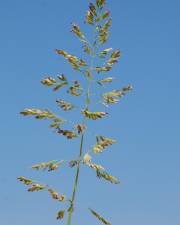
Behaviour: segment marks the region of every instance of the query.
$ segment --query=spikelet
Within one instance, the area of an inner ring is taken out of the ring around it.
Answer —
[[[104,24],[104,26],[100,28],[100,31],[101,35],[105,34],[107,32],[108,33],[108,36],[109,34],[110,33],[106,31],[108,30],[111,25],[111,23],[112,19],[110,17]]]
[[[56,163],[55,163],[49,166],[48,172],[49,171],[53,171],[58,169],[63,163],[63,161],[60,162]]]
[[[97,171],[98,169],[98,171],[102,171],[105,170],[104,167],[103,167],[100,165],[94,163],[88,162],[84,163],[84,164],[93,169]]]
[[[80,90],[78,89],[73,86],[69,88],[68,93],[72,95],[73,96],[77,97],[81,96],[82,92],[77,92]]]
[[[36,119],[44,119],[48,118],[49,119],[53,119],[57,117],[53,114],[53,113],[48,110],[44,111],[37,109],[25,109],[24,111],[20,112],[21,115],[26,116],[35,116]]]
[[[59,100],[56,100],[56,102],[64,111],[68,111],[74,108],[74,106],[72,104],[61,99],[57,99]]]
[[[100,118],[102,118],[108,114],[109,113],[103,112],[91,112],[87,110],[82,110],[82,114],[89,119],[96,120]]]
[[[104,12],[102,16],[102,19],[105,19],[110,16],[110,11],[108,10]]]
[[[71,160],[69,163],[69,167],[73,168],[74,167],[78,164],[78,160]]]
[[[85,60],[81,59],[80,58],[79,65],[82,67],[86,67],[87,66],[87,62]]]
[[[95,69],[97,73],[107,72],[111,70],[113,68],[110,66],[107,66],[103,67],[96,67]]]
[[[92,214],[100,221],[104,224],[107,225],[112,225],[106,220],[96,212],[94,210],[90,209],[89,209]]]
[[[53,88],[53,91],[57,91],[68,84],[66,81],[61,83],[60,83]]]
[[[83,163],[87,166],[95,170],[104,170],[104,169],[101,165],[97,165],[97,164],[91,162],[91,158],[92,159],[90,155],[87,153],[86,153],[83,158]]]
[[[64,120],[60,118],[59,118],[51,112],[48,110],[44,111],[37,109],[25,109],[24,111],[20,112],[21,115],[28,116],[33,116],[37,119],[50,119],[52,120],[52,124],[50,126],[51,128],[58,129],[60,128],[60,124],[65,122],[65,120]]]
[[[92,3],[89,4],[89,9],[95,17],[96,16],[97,16],[96,8],[94,4]]]
[[[110,104],[115,104],[119,102],[119,99],[115,98],[111,96],[106,95],[108,96],[103,96],[104,102],[102,103],[106,106],[108,106]]]
[[[86,23],[91,24],[89,25],[93,25],[95,20],[95,16],[96,18],[97,16],[96,8],[93,3],[90,3],[89,6],[89,10],[87,11],[86,18]]]
[[[32,169],[39,170],[44,170],[53,171],[59,168],[63,163],[63,161],[59,162],[55,161],[57,160],[53,160],[49,162],[45,162],[38,164],[36,164],[32,166]]]
[[[56,119],[55,118],[51,124],[50,123],[50,128],[59,129],[60,129],[61,122],[62,123],[66,122],[65,121],[61,119],[57,118]]]
[[[128,86],[127,86],[123,88],[120,90],[114,90],[110,92],[104,93],[102,96],[104,100],[104,103],[105,105],[114,104],[118,102],[120,98],[121,98],[126,95],[126,93],[132,90],[132,86],[130,85]]]
[[[120,90],[113,90],[113,91],[105,93],[107,95],[113,97],[122,97],[123,96],[123,92]]]
[[[47,187],[46,186],[38,184],[33,184],[31,188],[28,189],[28,192],[33,192],[43,190]]]
[[[111,58],[107,61],[107,65],[111,67],[116,63],[118,62],[118,60],[113,58]]]
[[[69,60],[67,61],[69,61],[73,63],[74,63],[78,62],[78,58],[76,56],[69,54],[65,51],[64,50],[60,50],[56,49],[56,53],[63,56],[67,59]]]
[[[89,55],[91,55],[92,52],[90,48],[85,44],[83,47],[84,51],[85,52]]]
[[[57,76],[60,81],[67,81],[67,78],[63,75],[65,74],[62,74]]]
[[[99,42],[101,45],[107,42],[109,36],[109,32],[104,31],[103,33],[99,35]],[[102,30],[101,31],[102,33]],[[109,71],[109,70],[108,69],[108,71]]]
[[[98,80],[97,83],[102,86],[107,83],[111,83],[113,81],[113,77],[108,77],[101,80]]]
[[[21,182],[26,185],[30,185],[34,183],[32,180],[24,177],[18,177],[17,179]]]
[[[32,165],[32,169],[39,170],[43,169],[44,170],[49,169],[49,168],[52,164],[56,162],[56,160],[51,160],[53,161],[45,162],[41,163]]]
[[[125,93],[130,91],[134,88],[130,85],[127,86],[122,88],[122,91],[125,95]]]
[[[65,214],[65,210],[62,210],[58,212],[57,215],[56,219],[58,220],[62,220],[63,219]]]
[[[56,49],[56,53],[60,55],[64,56],[64,58],[66,58],[72,67],[76,70],[80,70],[80,66],[78,64],[79,60],[76,56],[69,54],[65,51]]]
[[[99,53],[99,57],[102,58],[104,58],[111,50],[112,52],[112,48],[108,48],[104,50]]]
[[[65,201],[65,195],[60,195],[55,191],[52,189],[48,189],[49,193],[50,193],[52,198],[55,200],[57,200],[61,202]]]
[[[108,138],[101,136],[97,136],[96,139],[97,139],[97,143],[93,148],[93,150],[95,154],[103,152],[103,150],[109,146],[110,146],[115,143],[116,143],[116,140]]]
[[[72,29],[71,31],[78,37],[79,37],[80,40],[83,44],[84,52],[89,53],[87,54],[91,55],[91,50],[89,46],[89,43],[85,36],[81,31],[79,26],[77,24],[73,23],[72,24]],[[87,66],[87,64],[84,60],[80,59],[79,62],[79,66]]]
[[[52,77],[48,77],[44,79],[41,81],[42,84],[46,86],[50,86],[54,85],[57,81],[53,78]]]
[[[54,86],[53,90],[56,91],[65,86],[68,84],[67,80],[63,74],[59,76],[58,75],[58,79],[62,82],[59,82],[55,79],[51,77],[48,77],[42,80],[41,83],[45,86],[49,87],[50,86]]]
[[[51,122],[50,127],[56,129],[60,129],[60,125],[66,121],[64,120],[60,118],[59,118],[51,112],[48,110],[44,111],[37,109],[25,109],[24,111],[20,112],[21,115],[28,116],[33,116],[37,119],[50,119],[52,120],[52,124]]]
[[[81,85],[78,81],[74,81],[73,87],[72,85],[67,92],[73,96],[77,97],[81,96],[81,95],[83,91],[81,87]]]
[[[82,33],[79,26],[77,24],[73,23],[72,24],[72,30],[71,31],[82,40],[86,39],[85,38],[84,34],[82,34]]]
[[[116,51],[112,52],[110,59],[106,62],[107,66],[113,67],[112,66],[116,63],[117,63],[120,56],[120,50],[114,50]]]
[[[86,131],[86,126],[83,124],[77,124],[76,126],[75,124],[75,129],[77,129],[79,135],[80,134],[84,133],[85,129]]]
[[[91,11],[87,11],[86,17],[86,21],[88,24],[93,25],[94,23],[94,16],[92,12]]]
[[[81,63],[83,62],[81,61],[85,62],[85,61],[81,59],[79,59],[75,56],[70,54],[63,50],[60,50],[56,49],[56,53],[60,55],[64,56],[65,60],[66,58],[70,64],[73,68],[74,69],[80,71],[80,67],[83,66],[85,65]]]
[[[117,178],[113,176],[108,174],[107,172],[103,172],[99,170],[97,170],[96,173],[97,173],[97,177],[99,178],[103,178],[108,181],[114,184],[119,184],[120,182]]]
[[[86,163],[87,163],[91,162],[91,158],[92,159],[90,155],[87,153],[86,153],[83,158],[83,162]]]
[[[60,79],[58,80],[62,82],[63,80],[63,82],[66,81],[67,83],[67,79],[64,74],[60,74],[62,75],[58,75],[57,78]]]
[[[66,130],[58,129],[57,133],[62,135],[66,137],[68,139],[72,139],[77,137],[77,134],[75,132],[68,130]]]
[[[113,53],[112,51],[111,58],[119,58],[121,54],[120,50],[119,49],[115,50]]]
[[[99,32],[99,37],[98,35],[99,40],[99,44],[103,45],[103,44],[107,42],[109,36],[109,32],[108,30],[111,25],[111,23],[112,19],[110,17],[104,24],[103,26],[98,26]]]
[[[105,0],[96,0],[96,3],[97,7],[101,9],[105,6],[106,2]]]

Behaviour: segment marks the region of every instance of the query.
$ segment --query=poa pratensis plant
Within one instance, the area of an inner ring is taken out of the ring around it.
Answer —
[[[20,113],[24,116],[32,116],[39,120],[46,119],[50,121],[50,128],[54,129],[57,134],[65,137],[66,139],[71,140],[78,137],[80,140],[79,154],[76,159],[68,161],[56,161],[54,160],[33,165],[31,169],[38,170],[47,170],[49,173],[59,169],[59,167],[65,164],[72,168],[76,168],[75,180],[71,197],[66,197],[63,193],[60,194],[51,186],[38,183],[30,179],[23,177],[18,177],[18,180],[29,187],[27,192],[34,192],[46,190],[55,201],[59,201],[61,203],[60,210],[57,214],[57,220],[62,220],[67,213],[67,225],[71,225],[72,214],[73,214],[75,207],[75,198],[78,185],[80,168],[82,164],[94,170],[98,178],[101,178],[113,184],[119,184],[119,180],[115,177],[106,172],[102,165],[95,164],[92,160],[92,155],[96,155],[100,154],[109,147],[117,142],[114,139],[100,135],[96,135],[96,141],[88,151],[84,150],[84,138],[87,131],[87,123],[91,121],[95,123],[98,120],[108,116],[107,110],[110,105],[118,103],[121,98],[128,92],[132,90],[132,86],[127,86],[120,89],[112,89],[105,92],[104,90],[113,82],[114,78],[106,75],[106,74],[112,70],[113,66],[117,63],[120,56],[120,50],[114,50],[111,48],[103,48],[103,45],[107,42],[112,19],[109,11],[105,9],[106,0],[96,0],[96,3],[90,3],[86,16],[86,23],[93,32],[93,39],[91,42],[81,31],[80,27],[74,23],[72,25],[72,32],[80,41],[82,43],[84,55],[84,59],[80,58],[65,51],[57,48],[56,53],[64,58],[76,72],[80,74],[81,81],[72,81],[63,74],[56,77],[47,77],[40,82],[46,87],[52,88],[54,92],[61,91],[60,96],[68,95],[71,101],[67,101],[61,98],[56,100],[57,106],[58,107],[66,112],[75,110],[79,112],[82,118],[82,121],[74,121],[73,124],[55,114],[49,110],[32,109],[28,108]],[[101,222],[106,225],[110,225],[109,222],[92,209],[89,209],[93,216],[94,216]],[[104,111],[98,110],[94,112],[95,105],[98,107],[105,107]],[[78,106],[79,98],[81,98],[84,104]],[[85,88],[82,87],[81,83],[86,83]],[[71,129],[65,128],[70,125]],[[93,87],[95,90],[92,94]]]

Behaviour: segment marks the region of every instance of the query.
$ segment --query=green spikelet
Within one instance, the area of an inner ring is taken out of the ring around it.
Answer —
[[[66,130],[58,129],[57,133],[62,135],[66,137],[68,139],[72,139],[77,137],[77,134],[75,132],[68,130]]]
[[[103,178],[108,181],[112,183],[113,184],[119,184],[120,182],[117,178],[105,172],[103,172],[99,170],[95,171],[97,172],[97,177],[99,178]]]
[[[78,160],[71,160],[69,163],[69,167],[73,168],[74,167],[78,165]]]
[[[103,27],[101,27],[100,31],[101,35],[104,35],[106,33],[109,35],[108,29],[110,28],[112,19],[111,18],[109,19],[105,22]]]
[[[77,24],[73,23],[72,26],[72,32],[82,40],[86,39],[85,38],[84,34],[82,34],[82,33],[79,26]]]
[[[98,80],[97,83],[102,86],[104,86],[104,84],[109,83],[111,83],[113,81],[113,77],[108,77],[101,80]]]
[[[63,50],[58,50],[57,48],[56,53],[63,56],[64,56],[64,58],[68,60],[68,61],[72,67],[74,69],[78,71],[80,71],[80,68],[86,66],[87,64],[85,61],[85,60],[77,58],[76,56],[70,54]]]
[[[132,90],[132,86],[130,85],[129,85],[125,87],[120,90],[114,90],[110,92],[105,93],[102,95],[103,101],[104,99],[103,104],[107,105],[111,104],[115,104],[119,102],[120,98],[121,98],[127,94],[127,92],[131,91]]]
[[[45,162],[38,164],[36,164],[32,166],[32,169],[39,170],[45,170],[52,171],[58,169],[63,163],[63,161],[59,162],[55,161],[57,160],[53,160],[49,162]]]
[[[33,184],[33,181],[30,179],[23,177],[18,177],[17,179],[21,182],[26,185],[30,185]]]
[[[31,188],[28,189],[28,192],[34,192],[38,191],[43,190],[47,187],[46,186],[38,184],[33,184]]]
[[[98,8],[102,9],[105,5],[106,4],[106,0],[96,0],[96,4]]]
[[[107,225],[112,225],[110,223],[101,216],[96,212],[94,211],[95,210],[89,209],[92,214],[93,215],[100,221],[104,224]]]
[[[97,16],[96,8],[93,3],[90,3],[89,6],[89,10],[87,11],[86,18],[86,23],[92,25],[94,24],[95,20],[95,19]]]
[[[50,128],[53,128],[57,130],[58,129],[60,129],[61,124],[65,122],[64,120],[57,118],[56,119],[55,118],[51,124],[50,123]]]
[[[67,92],[73,96],[78,97],[82,95],[83,90],[80,83],[77,81],[75,81],[73,85],[74,86],[71,86]]]
[[[68,111],[73,109],[74,107],[72,104],[61,99],[57,99],[59,100],[56,100],[56,102],[64,111]]]
[[[112,51],[112,48],[107,48],[109,49],[106,49],[100,52],[99,55],[100,58],[105,58],[108,54],[108,53]]]
[[[105,72],[109,72],[112,68],[111,66],[107,66],[103,67],[96,67],[96,72],[99,73]]]
[[[88,153],[84,155],[83,159],[83,163],[87,166],[95,170],[104,170],[104,167],[100,166],[102,165],[98,165],[96,164],[91,162],[91,157]]]
[[[60,195],[55,191],[52,189],[48,189],[48,191],[53,199],[61,202],[65,201],[65,195]]]
[[[68,84],[67,82],[63,82],[61,83],[60,83],[53,88],[53,91],[57,91]]]
[[[108,10],[104,12],[102,16],[102,20],[105,19],[110,16],[110,11]]]
[[[91,168],[95,170],[99,170],[100,171],[105,170],[104,167],[103,167],[100,165],[94,163],[88,162],[84,164]]]
[[[60,50],[56,49],[56,53],[60,55],[64,56],[64,58],[68,60],[68,61],[72,67],[74,69],[79,71],[80,69],[79,61],[81,61],[75,56],[70,54],[63,50]]]
[[[102,118],[108,114],[109,113],[103,112],[91,112],[87,110],[83,110],[82,113],[83,115],[89,119],[96,120]]]
[[[64,75],[61,75],[57,77],[59,79],[57,80],[51,77],[48,77],[42,80],[41,82],[44,86],[51,87],[49,86],[54,86],[53,91],[57,91],[63,87],[67,85],[68,85],[67,79],[66,79]]]
[[[46,78],[40,82],[45,86],[49,86],[48,87],[53,85],[58,82],[54,79],[55,78],[49,77],[47,78]]]
[[[91,11],[87,11],[86,18],[86,22],[91,25],[94,23],[94,17]]]
[[[65,214],[65,210],[62,210],[58,212],[57,215],[56,219],[58,220],[62,220],[63,219]]]
[[[78,124],[74,126],[76,127],[74,128],[78,131],[78,135],[79,134],[85,133],[83,132],[85,131],[87,127],[83,124]]]
[[[108,138],[102,136],[98,136],[96,137],[97,143],[93,148],[93,150],[95,154],[103,152],[103,150],[109,146],[110,146],[115,143],[116,143],[116,140]]]
[[[33,116],[37,119],[44,119],[48,118],[49,119],[53,119],[57,117],[51,112],[47,110],[45,111],[44,111],[37,109],[26,109],[23,111],[19,113],[22,114],[24,116]]]

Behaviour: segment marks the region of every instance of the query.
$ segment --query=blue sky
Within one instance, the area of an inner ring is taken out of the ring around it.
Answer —
[[[94,142],[94,134],[99,133],[116,138],[119,142],[99,157],[95,158],[96,162],[103,164],[112,174],[118,176],[123,183],[117,187],[102,181],[99,181],[91,170],[85,168],[81,171],[80,182],[77,197],[77,207],[74,216],[74,225],[83,224],[99,224],[89,213],[87,208],[91,206],[111,221],[113,225],[170,225],[168,224],[179,225],[180,221],[180,179],[179,174],[180,166],[179,162],[180,154],[179,150],[180,116],[179,94],[180,72],[179,62],[180,42],[180,19],[179,12],[180,4],[178,0],[169,1],[155,0],[150,1],[108,0],[108,6],[111,11],[113,18],[110,40],[106,46],[109,47],[120,48],[122,52],[122,58],[110,74],[117,77],[115,88],[131,83],[134,87],[134,91],[123,99],[120,103],[110,109],[110,116],[91,127],[91,132],[88,140],[86,139],[86,148]],[[79,75],[73,72],[66,63],[54,53],[54,49],[61,48],[78,55],[80,54],[81,46],[78,41],[70,32],[70,22],[74,21],[83,26],[84,14],[87,8],[87,1],[81,0],[71,1],[56,0],[50,1],[45,0],[27,1],[19,0],[13,1],[1,1],[0,14],[0,68],[1,84],[0,93],[1,105],[0,130],[1,138],[0,147],[1,151],[0,164],[0,211],[1,225],[11,225],[60,224],[55,219],[56,212],[64,206],[51,200],[46,192],[27,194],[24,187],[15,180],[17,176],[22,175],[54,185],[59,191],[69,194],[72,190],[74,170],[62,168],[59,173],[49,174],[31,171],[30,166],[35,163],[55,159],[73,159],[78,153],[78,141],[67,142],[48,129],[48,123],[19,117],[19,112],[26,107],[50,108],[57,111],[54,101],[62,92],[56,95],[41,85],[40,80],[48,74],[53,76],[62,72],[77,79]],[[66,224],[65,220],[62,224]]]

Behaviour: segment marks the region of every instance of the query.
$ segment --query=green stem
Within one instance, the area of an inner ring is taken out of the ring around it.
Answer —
[[[71,205],[70,209],[68,213],[68,224],[66,225],[71,225],[72,216],[73,212],[74,203],[77,189],[79,177],[80,168],[82,155],[83,155],[83,148],[84,136],[84,132],[81,136],[80,146],[79,159],[76,172],[76,176],[74,185],[73,192],[71,200]],[[90,87],[92,78],[90,77],[89,76],[87,80],[88,84],[86,100],[86,108],[87,110],[90,104]],[[96,39],[96,35],[94,35],[94,40],[92,52],[91,59],[91,65],[89,69],[91,73],[92,69],[93,71],[92,67],[93,69],[94,60],[96,52],[96,45],[94,44]],[[96,33],[96,29],[95,28],[94,33]]]
[[[79,176],[80,166],[81,162],[79,159],[78,163],[77,168],[75,181],[74,186],[72,197],[71,202],[71,207],[73,207],[76,193],[77,189],[78,182]],[[83,149],[84,133],[83,135],[82,133],[80,145],[80,149],[79,158],[81,158],[82,157]],[[68,225],[72,224],[71,223],[72,216],[73,210],[72,208],[70,211],[69,209],[68,220]]]

